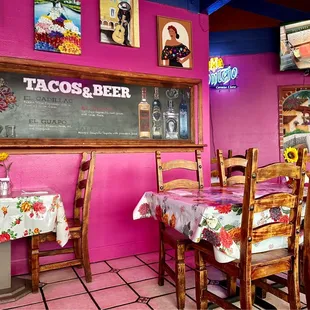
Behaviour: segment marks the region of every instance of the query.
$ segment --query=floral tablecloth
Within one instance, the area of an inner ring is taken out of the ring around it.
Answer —
[[[64,208],[60,195],[48,190],[39,195],[40,192],[24,192],[13,192],[10,197],[0,197],[0,243],[20,238],[47,232],[56,232],[57,241],[60,246],[64,246],[68,241],[70,236]]]
[[[210,187],[199,191],[195,190],[176,190],[160,193],[146,192],[134,210],[133,215],[133,219],[138,219],[152,217],[163,222],[189,237],[193,242],[199,242],[202,238],[213,244],[217,261],[225,263],[240,258],[240,245],[241,223],[243,192],[243,186],[225,187]],[[260,213],[256,213],[254,217],[254,226],[259,226],[274,221],[289,222],[289,208],[281,208],[274,208]],[[283,248],[287,246],[287,237],[275,237],[255,244],[253,246],[253,253],[262,252],[274,249]],[[276,184],[258,185],[257,197],[272,192],[276,192],[284,190],[290,192],[291,190],[286,185]]]

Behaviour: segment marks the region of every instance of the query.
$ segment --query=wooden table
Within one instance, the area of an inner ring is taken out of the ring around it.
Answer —
[[[38,191],[13,191],[11,195],[6,197],[0,197],[0,255],[1,259],[0,270],[0,303],[2,303],[16,300],[31,291],[29,281],[14,277],[11,277],[11,241],[17,239],[45,232],[55,231],[57,235],[57,239],[62,247],[69,241],[69,234],[63,204],[60,195],[49,189],[45,189]]]

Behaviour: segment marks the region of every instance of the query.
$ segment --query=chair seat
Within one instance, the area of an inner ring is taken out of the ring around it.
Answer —
[[[67,219],[67,221],[69,228],[70,231],[80,231],[82,229],[82,225],[80,220],[71,218]]]
[[[193,242],[188,238],[188,237],[174,229],[170,227],[166,227],[163,233],[163,235],[164,241],[168,243],[173,246],[174,245],[182,244],[189,245]]]

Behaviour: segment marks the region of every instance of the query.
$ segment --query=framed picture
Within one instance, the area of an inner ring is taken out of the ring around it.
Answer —
[[[192,69],[193,65],[192,28],[191,21],[187,21],[183,20],[175,19],[168,17],[157,16],[157,28],[158,50],[158,56],[159,66],[164,66],[171,67]]]
[[[310,85],[295,85],[291,86],[279,86],[279,127],[280,149],[281,157],[285,159],[288,162],[296,162],[298,158],[297,156],[299,147],[305,147],[310,151]]]
[[[68,54],[81,55],[81,3],[77,0],[35,0],[34,5],[34,22],[35,36],[34,49],[36,50],[45,51]]]
[[[138,0],[112,0],[100,0],[100,42],[104,43],[121,45],[129,47],[140,47],[139,19],[139,7]]]

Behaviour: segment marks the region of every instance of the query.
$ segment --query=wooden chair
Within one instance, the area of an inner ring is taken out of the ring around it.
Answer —
[[[69,248],[58,249],[54,250],[40,251],[40,243],[56,241],[56,234],[53,232],[32,236],[30,239],[29,256],[29,265],[32,277],[32,288],[33,292],[37,292],[39,287],[39,272],[57,269],[72,266],[82,266],[85,272],[86,282],[92,282],[92,277],[89,258],[88,245],[88,231],[90,204],[91,194],[95,164],[95,154],[93,151],[88,159],[88,153],[83,153],[80,166],[75,196],[74,207],[74,215],[72,219],[68,219],[69,232],[73,241],[73,246]],[[70,253],[75,253],[75,259],[71,260],[40,265],[39,260],[40,257],[62,254],[67,254]]]
[[[247,159],[240,157],[233,157],[225,159],[224,159],[222,150],[217,150],[217,156],[219,175],[220,182],[220,186],[229,186],[239,184],[244,184],[245,182],[245,176],[243,175],[235,175],[231,176],[232,169],[235,168],[241,169],[246,167],[247,163]]]
[[[159,222],[160,243],[159,258],[159,272],[158,285],[164,285],[164,273],[166,271],[176,284],[177,305],[178,309],[184,309],[185,305],[185,252],[190,249],[192,242],[191,240],[181,233],[170,227],[166,227],[163,222]],[[162,162],[161,158],[161,154],[158,150],[156,153],[156,164],[158,193],[174,189],[200,189],[204,187],[203,182],[203,175],[201,157],[201,152],[197,150],[195,153],[196,161],[180,160],[174,160],[166,162]],[[163,172],[173,169],[183,169],[196,171],[197,181],[186,179],[176,179],[165,183],[163,180]],[[175,268],[174,270],[166,263],[165,256],[165,244],[170,245],[175,251]]]
[[[258,149],[250,149],[247,154],[248,164],[246,171],[246,176],[242,212],[241,237],[240,259],[224,264],[217,262],[214,257],[213,248],[207,241],[192,245],[195,250],[196,271],[196,300],[198,309],[206,309],[209,300],[226,309],[235,309],[235,306],[207,290],[207,271],[205,267],[205,260],[218,269],[232,276],[240,279],[240,299],[241,309],[252,309],[252,285],[263,285],[263,288],[272,291],[276,290],[264,281],[265,277],[282,272],[288,272],[288,298],[291,309],[300,309],[298,266],[298,254],[300,225],[305,171],[306,149],[299,150],[299,158],[296,166],[291,163],[276,163],[261,168],[257,168]],[[296,188],[290,193],[273,193],[256,198],[255,193],[257,183],[263,182],[282,176],[287,176],[296,179]],[[253,228],[253,222],[254,213],[272,209],[281,206],[290,207],[290,223],[274,222]],[[275,236],[283,236],[288,237],[288,248],[275,250],[263,253],[252,254],[252,245]],[[284,291],[277,291],[279,297],[284,295]]]
[[[212,178],[219,178],[219,172],[217,162],[218,164],[217,158],[211,158],[211,186],[220,186],[220,183],[218,182],[212,182]],[[212,165],[216,165],[216,169],[212,169]]]
[[[245,175],[245,168],[242,164],[242,166],[239,166],[235,165],[237,166],[232,166],[227,168],[227,177],[231,177],[234,172],[239,172],[243,175]],[[246,154],[244,155],[239,154],[233,155],[233,152],[230,148],[228,151],[228,158],[241,158],[246,159]]]

